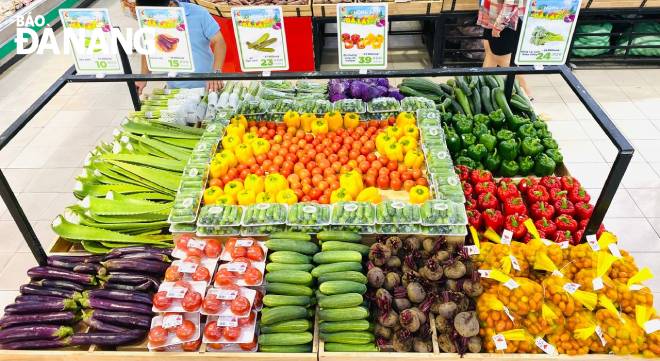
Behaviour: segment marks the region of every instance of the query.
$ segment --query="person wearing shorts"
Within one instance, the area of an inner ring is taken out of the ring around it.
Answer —
[[[483,42],[485,54],[483,67],[510,67],[512,54],[516,51],[522,25],[521,17],[525,14],[525,0],[482,0],[480,6],[477,24],[484,28],[484,37]],[[531,93],[523,76],[518,75],[517,78],[521,86],[527,95],[531,98]]]

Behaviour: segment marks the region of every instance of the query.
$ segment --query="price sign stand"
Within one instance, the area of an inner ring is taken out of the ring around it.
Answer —
[[[232,8],[231,13],[241,69],[246,72],[250,71],[261,72],[264,77],[270,76],[270,71],[289,70],[289,63],[282,8],[281,6],[253,6]]]
[[[147,33],[152,32],[154,36],[145,38],[146,46],[150,53],[146,56],[148,69],[155,72],[167,72],[169,77],[175,77],[176,73],[189,72],[194,72],[194,66],[187,22],[184,9],[180,7],[136,7],[136,13],[139,27],[147,31]]]
[[[362,75],[369,69],[383,69],[387,68],[388,30],[388,3],[339,3],[337,7],[338,45],[339,69],[358,69]]]

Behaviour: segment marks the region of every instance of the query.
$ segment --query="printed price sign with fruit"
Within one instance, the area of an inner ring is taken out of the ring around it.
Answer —
[[[337,12],[339,59],[339,69],[383,69],[387,67],[387,33],[388,3],[366,4],[340,3],[337,7]]]
[[[257,71],[288,70],[289,66],[286,40],[281,7],[277,6],[246,7],[232,8],[232,18],[242,71]]]
[[[136,13],[139,26],[148,34],[154,34],[146,37],[146,46],[148,50],[147,63],[149,70],[163,72],[194,72],[194,67],[187,24],[184,9],[180,7],[136,7]]]
[[[123,73],[123,69],[118,52],[113,52],[113,45],[111,34],[112,25],[109,18],[109,14],[107,9],[60,9],[59,13],[62,24],[65,29],[74,34],[77,39],[70,38],[73,52],[76,69],[78,74],[110,74]],[[83,42],[81,47],[76,45],[76,40]]]

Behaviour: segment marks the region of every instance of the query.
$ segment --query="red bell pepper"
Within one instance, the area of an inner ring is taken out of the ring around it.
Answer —
[[[529,203],[534,203],[540,201],[549,201],[550,196],[547,190],[543,185],[538,184],[530,187],[529,188],[526,194],[527,194],[528,199],[527,199]]]
[[[473,199],[475,198],[467,198],[465,202],[465,206],[466,210],[473,209],[477,209],[477,204],[476,200]]]
[[[545,176],[541,178],[540,184],[544,186],[548,189],[555,188],[561,188],[561,183],[558,177],[554,176]]]
[[[572,216],[564,214],[560,215],[555,218],[555,223],[559,231],[562,231],[567,230],[572,232],[570,233],[573,233],[577,231],[578,223]]]
[[[531,211],[532,219],[537,220],[542,218],[553,219],[555,211],[554,207],[547,202],[538,202],[531,205]]]
[[[566,198],[568,195],[568,191],[563,190],[559,188],[554,188],[550,189],[550,199],[553,203],[562,198]]]
[[[588,220],[591,216],[593,212],[594,208],[595,207],[591,204],[584,202],[578,202],[575,206],[575,217],[581,220]]]
[[[473,196],[473,186],[467,181],[461,181],[461,183],[463,191],[465,198],[472,198]]]
[[[520,194],[518,190],[514,184],[512,183],[508,183],[501,181],[500,181],[497,188],[497,194],[499,199],[504,202],[509,199],[514,197],[518,197]]]
[[[517,187],[519,191],[523,194],[527,194],[527,190],[532,186],[538,184],[539,182],[538,178],[532,177],[527,177],[520,180]]]
[[[456,165],[454,168],[461,181],[468,180],[469,180],[470,169],[467,166],[463,165]]]
[[[504,228],[510,230],[513,234],[512,238],[519,240],[523,239],[523,238],[527,232],[527,230],[523,223],[528,217],[522,215],[516,214],[509,214],[505,218]]]
[[[579,221],[578,228],[580,230],[585,231],[587,225],[589,221],[589,219],[583,219]],[[597,236],[598,239],[605,230],[605,228],[603,224],[601,224],[598,229],[596,234]]]
[[[561,184],[563,190],[569,191],[576,187],[580,185],[580,184],[576,179],[571,176],[562,176],[560,180]]]
[[[578,229],[583,230],[585,229],[588,223],[589,219],[581,219],[578,224]]]
[[[574,245],[578,245],[580,242],[583,236],[584,232],[584,230],[577,230],[574,235],[573,240],[574,242],[570,244]]]
[[[569,192],[568,197],[573,203],[584,202],[588,204],[590,200],[590,196],[587,192],[583,187],[579,186],[580,187],[575,187]]]
[[[567,241],[571,244],[573,245],[574,243],[572,232],[567,230],[563,230],[565,231],[558,231],[555,236],[554,241],[556,243],[561,243],[565,241]]]
[[[478,196],[477,204],[479,210],[483,211],[489,208],[497,209],[501,208],[496,196],[493,193],[487,192],[488,193],[483,193]]]
[[[500,211],[495,209],[487,209],[482,213],[482,217],[484,221],[486,228],[490,228],[494,230],[498,234],[502,232],[504,224],[504,217]]]
[[[555,235],[557,231],[557,227],[554,222],[544,217],[538,220],[534,223],[537,229],[543,238],[550,239],[554,239]]]
[[[514,184],[515,186],[515,183],[512,178],[508,177],[504,177],[500,179],[499,182],[500,183]]]
[[[468,223],[476,229],[479,230],[483,229],[482,228],[482,219],[481,214],[478,210],[474,209],[476,210],[468,210],[466,211],[468,219]]]
[[[473,190],[477,193],[475,194],[481,194],[489,192],[494,194],[496,191],[496,186],[494,182],[492,181],[486,181],[477,183]]]
[[[487,170],[476,169],[471,171],[470,176],[471,182],[474,184],[493,180],[493,177],[491,172]]]
[[[521,197],[508,198],[504,203],[504,214],[509,215],[514,214],[527,215],[527,209]]]
[[[564,214],[572,216],[574,216],[575,212],[575,208],[574,205],[571,201],[566,198],[562,198],[555,201],[554,206],[557,214],[559,215]]]

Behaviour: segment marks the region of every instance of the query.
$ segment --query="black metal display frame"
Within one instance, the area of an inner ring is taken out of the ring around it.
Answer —
[[[267,76],[257,73],[183,73],[172,76],[148,74],[132,74],[127,57],[123,53],[122,61],[127,74],[109,75],[98,77],[91,75],[76,75],[73,65],[60,77],[23,113],[0,136],[0,151],[4,148],[44,107],[61,90],[69,83],[126,83],[136,110],[140,108],[140,101],[134,87],[136,81],[236,80],[249,81],[269,79],[278,80],[354,78],[371,78],[382,77],[391,78],[414,77],[443,77],[466,75],[499,75],[508,77],[507,82],[512,84],[515,74],[559,74],[564,80],[617,149],[616,157],[596,203],[593,214],[585,230],[585,234],[595,234],[604,218],[634,153],[633,147],[575,76],[567,66],[548,66],[542,69],[535,69],[531,67],[485,68],[454,68],[390,71],[386,70],[363,73],[352,71],[312,72],[276,72]],[[0,169],[0,194],[8,209],[35,258],[40,265],[46,265],[46,253],[3,173]]]

